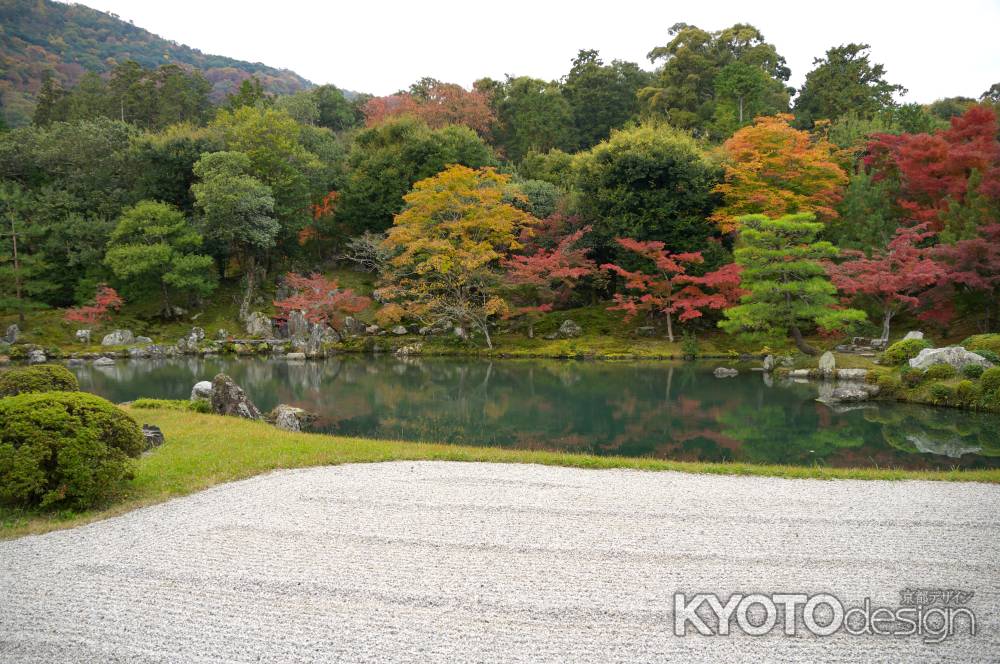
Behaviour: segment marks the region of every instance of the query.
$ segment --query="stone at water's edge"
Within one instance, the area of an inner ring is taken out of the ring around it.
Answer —
[[[271,319],[265,314],[261,312],[254,312],[248,315],[244,324],[247,334],[253,337],[269,338],[272,334],[272,326]]]
[[[287,431],[297,432],[301,431],[303,426],[315,418],[303,409],[285,404],[280,404],[272,410],[267,419],[273,422],[277,428]]]
[[[720,378],[734,377],[738,375],[738,370],[733,368],[723,367],[717,367],[713,373],[715,377]]]
[[[290,361],[305,360],[306,358],[306,354],[302,352],[290,352],[284,355],[285,359]]]
[[[212,397],[212,382],[208,381],[199,381],[193,386],[190,397],[190,401],[198,401],[202,400],[206,401],[210,401]]]
[[[287,325],[287,332],[290,339],[298,341],[305,342],[309,335],[311,325],[301,310],[295,310],[289,315]]]
[[[211,400],[213,413],[221,415],[241,417],[246,419],[257,420],[263,419],[260,411],[244,392],[228,375],[220,373],[212,380],[212,395]]]
[[[7,329],[2,341],[9,344],[13,344],[17,342],[20,332],[19,327],[15,324],[11,324]]]
[[[46,362],[47,358],[43,351],[36,349],[29,352],[28,357],[29,364],[41,364]]]
[[[94,360],[93,363],[94,366],[111,366],[115,364],[115,360],[111,358],[105,357],[101,357]]]
[[[830,351],[826,351],[820,356],[818,367],[821,374],[825,376],[831,376],[836,369],[836,363],[835,356]]]
[[[135,337],[132,331],[127,329],[116,329],[102,338],[102,345],[107,346],[115,346],[130,345],[135,343]]]
[[[392,334],[399,336],[405,335],[409,332],[406,327],[402,325],[397,325],[391,329]]]
[[[776,362],[773,355],[767,354],[763,359],[762,367],[765,372],[770,372],[774,370]]]
[[[867,369],[858,368],[854,369],[841,369],[836,371],[836,377],[838,381],[855,382],[863,382],[867,379],[868,371]]]
[[[910,368],[925,369],[937,364],[947,364],[958,370],[967,365],[974,364],[988,368],[993,367],[992,363],[979,355],[959,346],[952,346],[940,348],[928,348],[921,350],[917,356],[909,360]]]
[[[91,329],[80,329],[75,332],[75,337],[79,343],[88,344],[91,342]]]

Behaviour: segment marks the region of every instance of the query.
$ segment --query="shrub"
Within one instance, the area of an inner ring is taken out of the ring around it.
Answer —
[[[12,396],[25,393],[63,391],[70,392],[79,390],[79,385],[75,375],[63,366],[42,364],[33,366],[13,368],[0,374],[0,397]]]
[[[975,383],[970,380],[963,380],[956,385],[955,390],[955,395],[962,403],[967,405],[975,401],[978,395]]]
[[[985,349],[977,349],[979,350],[973,351],[988,361],[997,366],[1000,366],[1000,353]]]
[[[955,377],[958,373],[956,369],[950,365],[946,364],[937,364],[928,368],[925,372],[926,378],[933,380],[946,380]]]
[[[211,405],[208,400],[200,399],[195,401],[183,400],[140,398],[130,403],[129,406],[135,409],[160,409],[201,412],[206,413],[211,412]]]
[[[889,346],[883,354],[882,359],[883,363],[894,365],[899,365],[918,355],[921,350],[931,347],[931,343],[923,339],[911,339],[899,341]]]
[[[63,506],[84,509],[117,494],[131,476],[130,457],[138,456],[145,443],[140,427],[125,412],[100,397],[82,392],[49,392],[14,396],[0,400],[0,500],[20,505]]]
[[[887,396],[897,393],[901,386],[901,379],[891,374],[881,374],[877,376],[875,383],[879,386],[879,390],[882,395]]]
[[[969,350],[982,355],[981,351],[987,351],[1000,356],[1000,333],[984,334],[971,336],[964,340],[960,345]]]
[[[907,386],[912,387],[920,384],[923,380],[924,376],[924,372],[920,370],[907,367],[900,374],[901,379]]]
[[[962,375],[972,380],[979,378],[985,370],[983,366],[976,364],[969,364],[962,367]]]
[[[984,371],[980,379],[980,384],[984,393],[987,394],[991,394],[995,393],[1000,395],[1000,367],[994,367]]]
[[[952,397],[954,393],[951,387],[945,384],[935,383],[930,386],[930,393],[936,403],[947,403]]]

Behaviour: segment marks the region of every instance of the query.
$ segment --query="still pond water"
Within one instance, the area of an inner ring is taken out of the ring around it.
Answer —
[[[142,397],[188,399],[192,384],[228,372],[263,411],[285,402],[319,414],[315,429],[341,435],[564,451],[606,455],[642,456],[695,461],[742,461],[772,464],[921,468],[1000,468],[1000,416],[903,404],[879,403],[849,410],[817,403],[817,384],[773,380],[759,372],[742,371],[736,378],[720,379],[712,375],[713,364],[656,362],[615,363],[533,360],[487,360],[353,356],[320,361],[288,362],[281,360],[206,358],[119,361],[114,367],[74,367],[83,388],[118,402]]]

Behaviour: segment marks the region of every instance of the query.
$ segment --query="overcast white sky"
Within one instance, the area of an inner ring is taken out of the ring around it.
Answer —
[[[495,2],[448,0],[352,0],[348,2],[291,0],[86,0],[83,4],[115,14],[159,35],[211,53],[292,69],[312,81],[380,95],[393,93],[425,75],[467,86],[484,75],[499,78],[508,73],[554,79],[564,75],[579,48],[599,49],[605,61],[624,58],[651,69],[645,53],[668,40],[667,29],[680,21],[714,31],[741,21],[755,24],[786,58],[793,72],[791,84],[798,87],[814,59],[831,46],[851,42],[870,43],[873,60],[886,65],[889,80],[910,89],[904,101],[928,102],[945,96],[977,96],[1000,79],[1000,0],[908,0],[839,0],[832,2],[769,0],[615,0],[595,1],[500,0]]]

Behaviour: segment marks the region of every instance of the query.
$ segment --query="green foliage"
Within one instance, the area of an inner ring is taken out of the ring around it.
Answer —
[[[978,398],[978,392],[975,384],[970,380],[962,380],[955,387],[955,395],[961,404],[971,404]]]
[[[1000,366],[987,369],[980,377],[980,384],[984,393],[987,394],[995,394],[1000,395]]]
[[[969,364],[962,367],[962,375],[970,379],[976,379],[982,376],[985,370],[985,369],[982,365],[974,364]]]
[[[130,457],[138,457],[145,443],[138,425],[124,412],[102,398],[82,392],[50,392],[27,394],[0,399],[0,500],[20,505],[63,506],[85,509],[119,493],[131,475]]]
[[[695,334],[686,330],[683,333],[683,337],[681,343],[681,348],[685,357],[697,357],[700,349],[699,343]]]
[[[933,347],[929,341],[922,339],[909,339],[899,341],[890,345],[882,355],[882,360],[883,364],[896,365],[904,364],[910,359],[917,356],[922,349]]]
[[[992,334],[981,334],[971,336],[962,341],[960,345],[970,351],[980,354],[984,350],[996,353],[1000,353],[1000,333],[994,333]]]
[[[957,369],[947,364],[936,364],[926,369],[925,374],[926,378],[933,380],[946,380],[954,377],[958,375]]]
[[[563,194],[559,187],[543,180],[514,180],[510,186],[505,196],[506,201],[542,220],[554,213]]]
[[[822,227],[810,214],[798,214],[772,220],[762,215],[752,215],[738,218],[742,228],[740,245],[734,252],[736,262],[743,267],[741,285],[748,293],[741,298],[741,304],[725,311],[725,317],[718,325],[729,333],[750,330],[798,334],[800,326],[816,326],[828,330],[842,329],[865,320],[865,314],[859,310],[837,308],[836,289],[827,276],[822,261],[835,257],[838,251],[831,243],[815,239]]]
[[[518,162],[530,152],[546,152],[554,148],[572,150],[577,144],[573,110],[558,83],[523,76],[518,78],[508,77],[505,82],[477,81],[476,88],[489,92],[497,123],[494,133],[496,141],[508,159]]]
[[[26,393],[61,391],[70,392],[79,390],[79,384],[74,374],[64,367],[59,365],[42,365],[16,367],[0,372],[0,397],[6,397]]]
[[[900,391],[902,384],[901,378],[891,373],[887,372],[885,373],[879,373],[876,378],[876,383],[880,389],[880,394],[884,396],[892,396]]]
[[[894,236],[900,222],[894,206],[898,191],[898,184],[891,179],[876,179],[874,174],[860,168],[856,173],[852,174],[841,201],[837,206],[838,218],[832,220],[824,230],[823,236],[841,248],[865,251],[884,251]]]
[[[161,409],[187,411],[203,413],[211,412],[211,405],[209,401],[201,399],[193,401],[185,400],[155,399],[149,398],[141,398],[135,400],[129,404],[130,408],[143,410],[146,409]]]
[[[612,129],[619,128],[638,115],[637,91],[649,83],[650,75],[634,63],[615,60],[609,65],[604,64],[596,50],[580,50],[562,84],[562,93],[569,103],[579,147],[586,149],[607,138]]]
[[[795,103],[795,113],[798,121],[802,126],[809,127],[816,121],[822,119],[835,120],[849,111],[853,111],[863,118],[870,118],[894,106],[893,94],[906,91],[901,85],[888,83],[885,79],[885,67],[869,62],[868,45],[852,43],[831,48],[826,53],[825,58],[814,59],[815,68],[808,73]]]
[[[955,395],[955,390],[949,385],[941,383],[934,383],[929,386],[929,392],[936,403],[945,404],[949,402]]]
[[[990,350],[981,348],[973,352],[975,352],[988,361],[995,365],[1000,366],[1000,353]]]
[[[900,372],[901,379],[908,387],[914,387],[922,382],[925,376],[924,372],[918,369],[907,367]]]

